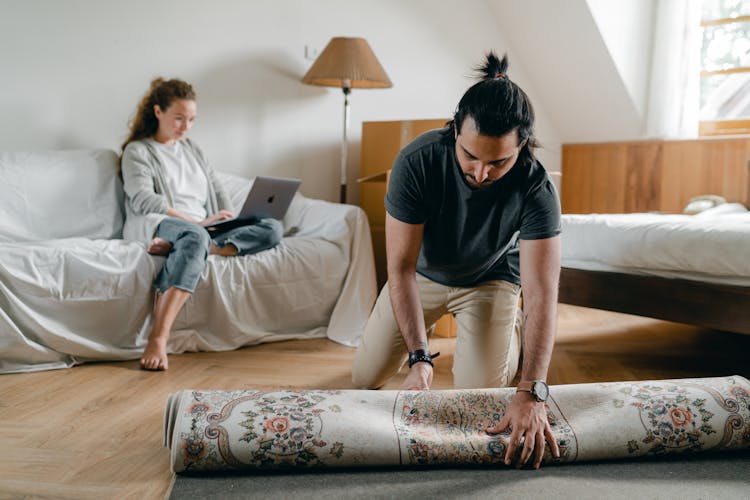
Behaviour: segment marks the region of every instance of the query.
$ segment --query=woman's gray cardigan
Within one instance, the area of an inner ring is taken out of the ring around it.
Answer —
[[[121,161],[121,168],[124,185],[125,197],[126,218],[123,234],[124,239],[141,241],[147,244],[152,240],[157,227],[166,216],[167,207],[174,207],[174,197],[164,175],[164,167],[155,146],[147,139],[130,142],[124,150]],[[208,215],[212,215],[223,209],[233,210],[231,201],[218,180],[215,172],[206,160],[200,148],[187,138],[180,141],[186,153],[193,155],[204,172],[208,181],[207,203],[204,207]]]

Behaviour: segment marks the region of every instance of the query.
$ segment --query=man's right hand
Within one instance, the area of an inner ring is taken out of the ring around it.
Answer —
[[[402,390],[429,390],[433,379],[433,368],[429,363],[423,362],[417,362],[411,367],[409,372],[401,387]]]

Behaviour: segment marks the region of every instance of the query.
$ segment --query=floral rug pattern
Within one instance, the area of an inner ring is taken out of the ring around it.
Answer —
[[[175,472],[308,467],[336,467],[394,465],[461,465],[502,463],[509,433],[492,435],[484,430],[501,420],[515,389],[503,389],[412,391],[301,390],[263,391],[182,391],[169,396],[165,416],[165,444],[170,448],[172,467]],[[554,460],[547,450],[543,463],[567,462],[733,449],[750,449],[750,382],[739,376],[715,378],[552,386],[546,410],[562,456]]]
[[[397,404],[401,414],[393,420],[401,445],[406,448],[406,457],[402,456],[402,463],[417,465],[479,464],[502,463],[507,449],[510,432],[494,435],[486,433],[485,429],[500,422],[513,393],[494,391],[410,391],[400,393]],[[569,460],[575,449],[575,436],[567,422],[549,408],[549,404],[555,404],[551,400],[547,406],[548,419],[560,447],[561,460]],[[545,456],[546,463],[554,460],[548,449]]]
[[[643,450],[648,454],[657,455],[687,451],[694,452],[714,449],[750,447],[750,426],[748,426],[748,401],[750,401],[750,389],[739,384],[731,384],[722,391],[708,385],[668,383],[664,384],[653,383],[625,387],[619,390],[626,397],[613,400],[615,406],[623,407],[627,405],[637,408],[645,433],[640,440],[629,440],[627,449],[631,455]],[[711,409],[711,401],[729,415],[725,419],[717,421],[715,411]]]

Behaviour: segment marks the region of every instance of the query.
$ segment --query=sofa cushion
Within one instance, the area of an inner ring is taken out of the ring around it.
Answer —
[[[102,149],[28,153],[0,153],[0,213],[4,214],[0,225],[0,242],[9,243],[38,241],[61,238],[82,237],[93,239],[121,238],[124,218],[124,197],[119,172],[119,160],[114,151]]]

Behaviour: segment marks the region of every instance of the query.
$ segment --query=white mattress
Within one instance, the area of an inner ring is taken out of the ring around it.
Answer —
[[[659,276],[736,285],[750,286],[750,212],[740,204],[724,204],[697,215],[671,215],[650,213],[614,214],[563,215],[562,248],[562,267]]]

